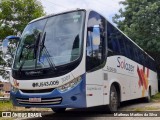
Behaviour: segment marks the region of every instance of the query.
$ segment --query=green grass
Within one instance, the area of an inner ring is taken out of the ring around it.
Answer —
[[[13,118],[6,118],[2,117],[4,118],[0,117],[0,120],[16,120]]]
[[[151,97],[152,102],[153,101],[155,101],[159,102],[160,100],[160,93],[157,93],[157,94]]]
[[[4,102],[0,101],[0,111],[8,111],[15,110],[12,108],[14,108],[11,102],[12,101],[6,101]],[[15,118],[4,118],[0,117],[0,120],[13,120]]]
[[[11,102],[12,101],[7,101],[9,102],[5,101],[5,102],[0,101],[0,111],[9,111],[13,109],[14,108]]]
[[[13,106],[11,101],[6,102],[8,101],[4,102],[0,101],[0,111],[51,111],[51,109],[49,108],[31,108],[27,109],[24,107],[17,107]]]
[[[151,107],[138,108],[133,108],[132,111],[138,111],[136,112],[145,111],[154,111],[159,110],[159,108],[150,106]]]
[[[0,101],[0,112],[3,111],[7,112],[7,111],[11,112],[9,111],[20,111],[18,112],[27,111],[31,111],[29,112],[34,111],[51,111],[51,109],[49,108],[35,108],[25,109],[25,107],[17,107],[13,106],[11,101],[6,102],[8,101],[4,102]],[[13,120],[16,118],[4,118],[0,117],[0,120]]]

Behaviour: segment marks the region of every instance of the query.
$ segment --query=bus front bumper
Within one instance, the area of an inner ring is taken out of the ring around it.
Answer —
[[[27,107],[47,108],[57,108],[55,107],[62,108],[82,108],[86,107],[86,100],[85,83],[85,79],[83,79],[85,77],[82,77],[82,78],[81,82],[78,85],[71,89],[65,92],[61,92],[56,89],[48,93],[24,93],[20,90],[19,89],[16,93],[12,91],[11,92],[10,94],[12,102],[14,106]],[[32,98],[32,103],[31,101]]]

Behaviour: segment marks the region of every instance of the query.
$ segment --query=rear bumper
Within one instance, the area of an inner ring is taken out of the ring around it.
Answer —
[[[25,107],[29,107],[46,108],[51,108],[55,107],[64,108],[82,108],[86,107],[86,90],[85,75],[83,75],[82,78],[81,82],[78,85],[71,89],[65,92],[60,92],[56,89],[55,88],[52,92],[46,93],[24,93],[21,91],[20,90],[15,93],[12,90],[10,94],[13,105],[18,106]],[[36,103],[31,103],[29,102],[29,98],[41,98],[42,100],[42,102]],[[52,102],[50,101],[51,99],[52,101]],[[48,102],[49,101],[51,102]]]

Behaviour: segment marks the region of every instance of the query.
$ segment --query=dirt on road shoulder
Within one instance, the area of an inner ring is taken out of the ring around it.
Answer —
[[[160,101],[153,101],[149,103],[141,102],[137,101],[139,100],[135,100],[134,99],[133,104],[131,100],[129,103],[122,103],[122,105],[120,109],[118,110],[123,111],[160,111]]]

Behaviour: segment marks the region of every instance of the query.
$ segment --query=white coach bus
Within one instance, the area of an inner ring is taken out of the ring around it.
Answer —
[[[104,17],[96,11],[87,9],[78,9],[57,14],[47,16],[31,21],[24,30],[20,38],[12,36],[8,37],[8,40],[13,39],[17,39],[20,41],[17,48],[13,62],[12,73],[10,80],[12,86],[11,95],[12,102],[15,106],[52,108],[53,112],[60,112],[65,111],[66,108],[82,108],[105,105],[109,108],[110,111],[116,111],[121,102],[133,99],[144,98],[149,102],[151,95],[155,95],[158,91],[158,82],[155,63],[154,59],[151,57],[135,43],[114,26]]]

